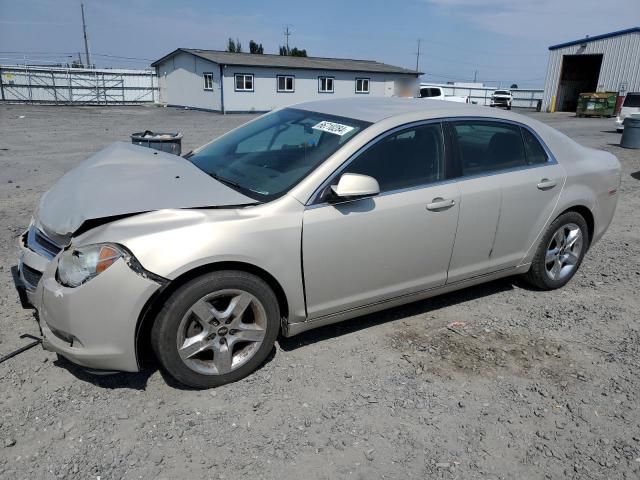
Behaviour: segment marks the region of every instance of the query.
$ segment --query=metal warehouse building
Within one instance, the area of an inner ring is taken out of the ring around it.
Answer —
[[[640,27],[632,28],[550,46],[550,50],[542,109],[548,111],[575,111],[579,94],[590,92],[619,92],[619,96],[631,91],[640,91]]]
[[[419,72],[374,61],[310,57],[298,57],[263,54],[233,53],[220,51],[180,48],[151,64],[156,69],[160,91],[160,102],[175,106],[183,106],[222,112],[262,112],[299,102],[328,97],[347,97],[356,95],[391,96],[415,86]]]

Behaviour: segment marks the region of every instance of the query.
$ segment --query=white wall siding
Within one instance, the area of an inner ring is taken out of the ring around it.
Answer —
[[[182,52],[175,55],[156,67],[158,75],[160,88],[160,101],[172,105],[178,105],[217,111],[221,111],[220,71],[219,66],[214,63],[187,53]],[[204,90],[204,73],[213,73],[213,90]]]
[[[618,91],[626,83],[626,91],[640,91],[640,33],[633,32],[616,36],[587,42],[584,47],[578,44],[549,51],[549,57],[545,85],[545,91],[542,109],[547,110],[551,109],[551,100],[558,95],[558,89],[562,67],[563,56],[581,54],[604,54],[597,86],[597,91]]]
[[[268,68],[233,66],[226,66],[223,71],[225,112],[268,111],[295,103],[326,98],[344,98],[359,95],[370,95],[379,97],[392,96],[395,92],[395,84],[393,80],[397,75],[356,72],[330,71],[274,68]],[[254,78],[254,88],[253,92],[235,91],[235,77],[236,73],[253,74]],[[293,75],[295,79],[294,92],[277,92],[277,75]],[[334,93],[319,93],[318,76],[334,77]],[[370,94],[355,94],[355,78],[369,78]]]

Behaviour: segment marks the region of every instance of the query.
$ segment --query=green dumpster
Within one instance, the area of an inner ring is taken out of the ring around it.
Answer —
[[[616,104],[617,92],[599,92],[597,93],[580,93],[578,101],[576,114],[578,117],[591,116],[597,116],[612,117],[614,114]]]

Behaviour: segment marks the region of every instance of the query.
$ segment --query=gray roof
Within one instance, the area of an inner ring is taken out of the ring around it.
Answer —
[[[179,48],[151,64],[151,66],[155,67],[174,55],[182,52],[186,52],[221,65],[230,65],[256,67],[276,67],[294,69],[334,70],[373,73],[387,73],[404,74],[416,76],[424,73],[371,60],[342,59],[336,58],[308,57],[298,57],[267,54],[233,53],[223,51]]]
[[[478,105],[423,98],[383,97],[351,97],[336,99],[311,101],[292,105],[290,107],[332,115],[340,116],[375,123],[387,118],[414,113],[421,113],[424,119],[457,116],[468,117],[485,116],[510,119],[520,121],[525,117],[511,112]]]

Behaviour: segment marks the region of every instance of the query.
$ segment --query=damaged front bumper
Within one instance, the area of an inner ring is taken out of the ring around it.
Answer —
[[[159,283],[132,270],[122,258],[117,261],[101,274],[76,288],[63,287],[56,279],[57,257],[49,261],[28,248],[25,239],[21,239],[20,245],[21,251],[19,268],[15,269],[14,280],[23,307],[36,309],[40,328],[43,335],[43,348],[61,355],[72,362],[88,369],[132,372],[139,371],[135,339],[137,323],[144,306],[154,293],[161,287]],[[28,268],[35,271],[40,275],[32,275]],[[42,270],[36,270],[34,263],[38,264]]]

